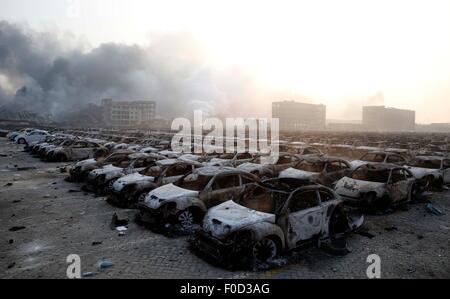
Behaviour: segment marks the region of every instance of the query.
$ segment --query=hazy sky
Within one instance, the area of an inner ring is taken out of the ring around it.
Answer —
[[[401,1],[397,0],[312,1],[212,0],[166,0],[162,1],[142,0],[0,0],[0,19],[27,24],[39,31],[48,31],[70,32],[88,42],[93,47],[104,42],[136,43],[145,45],[151,43],[152,33],[175,32],[190,32],[206,50],[208,62],[217,67],[238,66],[251,72],[262,85],[305,95],[312,102],[328,104],[329,118],[361,118],[353,112],[365,104],[383,104],[382,100],[369,100],[380,91],[384,96],[384,105],[417,110],[417,122],[450,122],[450,0]],[[269,107],[270,103],[260,103],[265,107]]]

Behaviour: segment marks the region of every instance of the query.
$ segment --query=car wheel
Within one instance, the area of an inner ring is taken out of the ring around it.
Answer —
[[[21,138],[18,140],[18,144],[26,144],[26,140],[23,138]]]
[[[107,191],[112,191],[113,189],[114,184],[116,181],[117,180],[112,180],[107,184],[107,188],[106,186]]]
[[[265,262],[272,260],[278,255],[278,247],[275,241],[269,238],[264,238],[253,245],[252,251],[252,255],[253,257],[256,261]]]
[[[145,202],[145,198],[147,197],[148,192],[144,192],[140,193],[137,197],[137,202],[139,203],[141,203]]]
[[[194,225],[195,221],[195,216],[192,210],[188,209],[187,210],[181,211],[178,215],[177,219],[179,224],[185,229],[189,229],[190,228]]]

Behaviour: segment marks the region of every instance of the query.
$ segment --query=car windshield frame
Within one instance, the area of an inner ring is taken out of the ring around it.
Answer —
[[[369,182],[380,183],[388,183],[390,179],[391,175],[391,169],[371,169],[364,166],[359,168],[358,168],[350,174],[350,178],[356,180]],[[360,172],[364,172],[364,177],[355,177],[355,174],[357,174]],[[370,178],[369,176],[370,173]]]

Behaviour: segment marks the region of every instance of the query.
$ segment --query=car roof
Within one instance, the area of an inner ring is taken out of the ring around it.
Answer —
[[[218,166],[204,166],[206,167],[202,167],[195,170],[194,173],[203,176],[214,176],[218,174],[227,173],[247,173],[247,172],[230,167]]]

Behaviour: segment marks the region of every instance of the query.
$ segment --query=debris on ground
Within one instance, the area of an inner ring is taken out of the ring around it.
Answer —
[[[24,171],[31,170],[35,170],[38,168],[36,167],[16,167],[17,171]]]
[[[96,242],[92,242],[92,246],[97,246],[102,244],[102,242],[100,241]]]
[[[385,230],[388,231],[398,231],[398,228],[395,226],[389,226],[391,227],[386,227]]]
[[[15,262],[11,263],[7,266],[7,269],[9,269],[13,268],[16,264]]]
[[[67,192],[72,193],[81,193],[82,191],[83,190],[79,190],[71,189]]]
[[[425,210],[426,209],[428,213],[438,216],[440,216],[444,215],[444,214],[441,209],[440,209],[436,207],[431,203],[429,203],[425,206]]]
[[[9,244],[13,244],[14,242],[13,238],[12,240],[11,238],[9,241]]]
[[[368,238],[371,239],[375,237],[376,236],[372,234],[367,231],[356,231],[355,233],[357,234]]]
[[[13,203],[19,203],[23,200],[20,199],[16,199],[18,200],[14,200]]]
[[[8,183],[4,185],[6,186],[5,187],[13,186],[13,183]]]
[[[107,260],[102,260],[98,262],[98,268],[102,270],[107,269],[113,267],[114,264],[111,261]]]
[[[15,227],[11,227],[9,230],[9,231],[14,232],[15,232],[26,229],[26,227],[24,226],[13,226]]]
[[[129,221],[128,219],[119,219],[117,213],[115,213],[112,218],[110,227],[111,227],[112,230],[116,230],[119,227],[125,227],[128,225]]]

